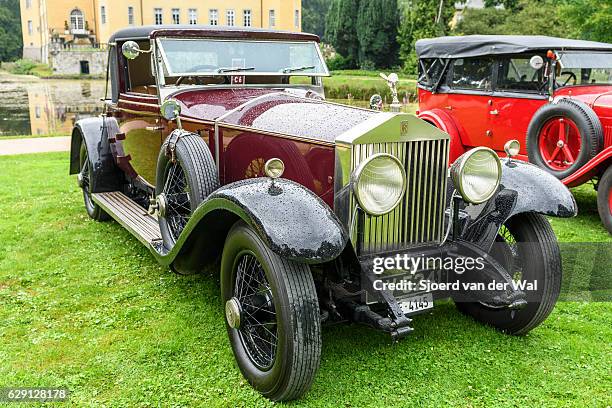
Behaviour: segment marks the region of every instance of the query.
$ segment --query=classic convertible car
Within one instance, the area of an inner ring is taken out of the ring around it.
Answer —
[[[102,116],[78,121],[73,131],[70,168],[82,189],[87,214],[95,220],[115,219],[147,246],[158,261],[180,274],[197,273],[218,262],[228,335],[238,365],[248,382],[273,401],[297,398],[309,389],[320,363],[322,324],[346,321],[363,323],[399,339],[413,330],[410,316],[433,307],[433,299],[452,298],[461,311],[510,334],[523,334],[540,324],[553,308],[560,290],[561,266],[557,241],[545,216],[572,217],[575,213],[575,201],[558,179],[532,165],[508,158],[501,160],[491,149],[479,148],[468,151],[455,162],[448,177],[449,136],[412,115],[372,111],[326,102],[321,78],[329,75],[314,35],[249,29],[189,26],[132,27],[115,33],[110,40],[109,61],[110,90]],[[426,280],[428,289],[401,290],[391,285],[402,277]],[[443,268],[436,258],[466,266],[468,258],[478,259],[480,267],[468,272]],[[401,266],[391,267],[387,261],[417,259],[433,258],[408,273]],[[471,284],[494,282],[505,284],[489,290],[471,289]],[[534,291],[512,285],[518,280],[538,283]],[[467,283],[467,289],[451,291],[444,284]],[[382,259],[387,270],[380,273]]]
[[[574,187],[592,180],[598,192],[598,207],[601,220],[612,235],[612,44],[538,36],[477,36],[443,37],[416,41],[416,49],[420,65],[419,90],[419,116],[451,135],[451,161],[468,149],[477,146],[486,146],[502,153],[505,142],[517,138],[521,145],[518,158],[532,162],[562,180],[565,185]]]

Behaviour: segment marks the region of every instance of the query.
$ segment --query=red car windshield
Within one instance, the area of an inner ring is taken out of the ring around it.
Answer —
[[[612,85],[612,53],[590,52],[559,52],[559,62],[556,73],[557,83],[559,86],[580,85]]]

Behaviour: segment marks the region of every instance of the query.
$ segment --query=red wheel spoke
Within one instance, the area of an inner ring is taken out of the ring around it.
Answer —
[[[567,135],[566,129],[566,125],[564,119],[559,119],[558,124],[559,122],[558,136],[558,140],[559,140],[565,143],[566,141],[566,133]]]
[[[561,149],[557,146],[551,155],[549,160],[547,161],[549,162],[553,162],[557,156]]]
[[[574,162],[574,158],[570,149],[567,145],[564,145],[562,149],[567,160],[568,164],[572,164]]]

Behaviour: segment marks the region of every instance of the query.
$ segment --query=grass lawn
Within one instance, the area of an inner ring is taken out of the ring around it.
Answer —
[[[67,387],[72,393],[68,402],[75,406],[272,406],[243,380],[235,364],[225,331],[217,278],[209,276],[180,277],[159,266],[139,242],[114,222],[98,223],[87,218],[74,177],[68,176],[68,153],[0,157],[0,325],[0,387],[24,386]],[[611,405],[612,373],[612,303],[561,303],[545,323],[525,337],[511,337],[486,328],[459,314],[451,303],[442,303],[433,312],[414,318],[415,333],[394,345],[386,335],[353,324],[324,328],[321,368],[310,392],[294,406],[556,406],[603,407]],[[584,213],[576,220],[555,220],[553,225],[562,239],[611,241],[593,212],[594,195],[582,188],[577,196]]]

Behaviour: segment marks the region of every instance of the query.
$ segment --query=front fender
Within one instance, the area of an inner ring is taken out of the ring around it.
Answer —
[[[214,192],[196,209],[174,247],[168,251],[160,250],[154,251],[162,264],[172,264],[176,269],[191,272],[200,267],[205,253],[212,255],[220,253],[227,233],[233,224],[240,219],[248,223],[275,253],[284,258],[304,263],[316,264],[332,260],[339,256],[347,243],[348,235],[331,209],[316,195],[301,185],[286,179],[253,178],[240,181],[223,186]]]
[[[75,174],[80,172],[79,163],[80,145],[85,143],[90,161],[92,166],[93,175],[90,181],[92,193],[106,192],[120,190],[122,185],[123,175],[116,165],[115,159],[112,153],[110,144],[108,138],[109,133],[115,135],[118,131],[118,126],[116,120],[112,118],[93,117],[82,119],[76,122],[72,133],[71,142],[70,165],[70,174]]]
[[[547,172],[532,164],[522,161],[502,159],[502,175],[499,190],[490,200],[483,204],[477,205],[469,205],[465,209],[469,217],[463,230],[462,238],[476,244],[485,250],[489,249],[503,223],[511,217],[521,213],[534,212],[549,216],[560,217],[574,217],[577,213],[577,207],[574,198],[568,189],[563,183]]]

